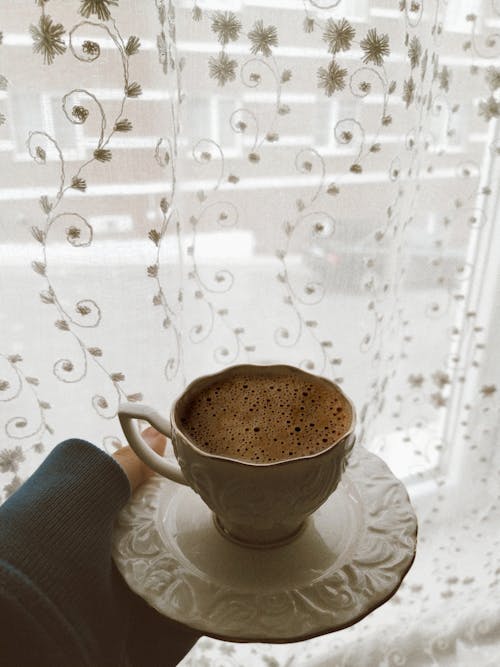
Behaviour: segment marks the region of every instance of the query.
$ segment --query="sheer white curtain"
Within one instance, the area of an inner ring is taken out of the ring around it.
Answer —
[[[0,449],[1,491],[5,499],[60,440],[72,436],[87,438],[111,452],[123,438],[115,415],[120,399],[143,400],[164,411],[189,379],[229,364],[281,360],[340,381],[359,408],[361,444],[380,455],[407,484],[420,519],[420,539],[416,563],[395,598],[351,629],[291,646],[239,646],[203,639],[185,663],[195,665],[495,665],[500,651],[498,393],[500,358],[495,334],[500,324],[500,223],[497,219],[500,94],[500,7],[499,3],[390,0],[171,0],[39,0],[35,2],[3,2],[0,8],[1,310],[0,404],[3,433]]]

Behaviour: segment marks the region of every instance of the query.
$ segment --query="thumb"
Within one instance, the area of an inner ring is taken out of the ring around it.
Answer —
[[[166,436],[161,433],[151,426],[145,429],[141,434],[146,441],[149,446],[158,454],[163,455],[165,450],[166,444]]]

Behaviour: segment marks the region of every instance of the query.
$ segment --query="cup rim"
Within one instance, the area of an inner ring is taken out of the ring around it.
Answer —
[[[199,454],[209,459],[216,459],[240,464],[251,467],[274,467],[286,464],[291,464],[306,460],[318,458],[327,454],[340,443],[353,435],[357,425],[357,416],[353,402],[336,382],[323,376],[310,373],[298,367],[287,364],[269,363],[262,363],[258,364],[237,364],[226,367],[220,371],[199,376],[190,382],[184,389],[181,395],[176,398],[171,408],[170,419],[173,430],[184,436],[191,447]],[[336,440],[326,448],[315,453],[293,458],[269,462],[260,462],[248,461],[214,453],[207,452],[198,447],[183,431],[176,419],[176,412],[180,402],[196,384],[209,380],[213,381],[219,377],[223,377],[234,372],[242,372],[246,369],[254,369],[257,368],[273,368],[276,372],[280,370],[303,374],[317,380],[321,380],[332,386],[347,402],[351,410],[351,422],[348,430]]]

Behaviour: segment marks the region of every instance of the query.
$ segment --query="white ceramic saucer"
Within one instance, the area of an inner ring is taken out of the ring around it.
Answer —
[[[381,459],[356,445],[338,489],[308,521],[305,528],[291,544],[268,549],[254,549],[240,546],[224,538],[215,527],[211,512],[193,490],[156,476],[141,487],[121,513],[114,534],[114,560],[129,586],[162,614],[211,636],[229,641],[252,642],[292,642],[342,629],[355,623],[389,599],[396,591],[413,562],[416,547],[417,521],[405,488],[393,475]]]

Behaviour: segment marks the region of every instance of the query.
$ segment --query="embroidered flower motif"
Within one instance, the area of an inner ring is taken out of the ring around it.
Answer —
[[[80,14],[88,19],[91,14],[96,14],[101,21],[107,21],[111,16],[109,6],[118,6],[118,0],[82,0],[80,8]]]
[[[140,85],[136,82],[131,82],[133,83],[128,84],[125,90],[127,97],[137,97],[141,95],[142,93],[142,89]]]
[[[75,105],[72,109],[72,116],[80,123],[84,123],[89,115],[89,110],[83,106]]]
[[[132,124],[128,119],[124,118],[116,122],[114,127],[114,131],[123,132],[128,132],[132,130]]]
[[[4,490],[6,497],[8,497],[14,493],[21,485],[22,484],[22,480],[16,475],[9,484],[8,484],[4,486]]]
[[[442,371],[437,371],[432,375],[432,379],[435,384],[440,388],[442,388],[448,384],[450,384],[450,378],[448,374]]]
[[[448,93],[451,74],[450,70],[444,65],[438,75],[439,83],[439,87]]]
[[[329,52],[334,54],[340,51],[348,51],[351,47],[351,43],[355,35],[355,31],[351,24],[343,17],[340,21],[335,21],[332,19],[328,19],[323,35],[323,40],[328,43],[328,48]]]
[[[71,226],[66,230],[68,239],[70,239],[74,240],[80,238],[81,234],[81,230],[75,226]]]
[[[424,382],[424,378],[422,374],[411,374],[408,378],[408,382],[412,388],[420,388]]]
[[[306,17],[303,22],[303,29],[305,33],[312,33],[314,29],[314,19],[310,18],[311,17]]]
[[[225,52],[221,52],[218,56],[210,57],[208,62],[209,68],[209,73],[210,77],[216,79],[219,85],[223,87],[227,82],[235,79],[236,75],[235,71],[237,67],[237,61],[229,58]]]
[[[77,190],[84,192],[86,190],[87,184],[85,180],[85,179],[75,176],[72,177],[71,185],[70,187]]]
[[[17,472],[19,468],[19,464],[26,459],[24,455],[21,447],[18,446],[13,449],[5,449],[0,452],[0,472],[4,473],[9,472]]]
[[[332,60],[327,69],[321,66],[318,70],[318,87],[324,88],[326,94],[329,98],[336,90],[342,90],[345,86],[345,78],[347,74],[347,70],[339,67],[335,60]]]
[[[107,149],[100,148],[95,150],[93,154],[95,159],[101,162],[107,162],[111,160],[112,159],[112,155],[111,150]]]
[[[65,32],[64,28],[61,23],[54,24],[50,16],[43,14],[40,18],[38,26],[30,25],[30,31],[33,41],[33,52],[42,54],[44,58],[44,63],[51,65],[55,57],[65,52],[66,46],[62,38]]]
[[[479,106],[479,115],[483,116],[487,122],[493,118],[497,118],[500,117],[500,105],[494,97],[490,96],[486,101],[480,101]]]
[[[417,36],[413,36],[410,42],[408,49],[408,54],[410,61],[410,65],[412,69],[418,66],[419,64],[422,53],[422,49],[420,41]]]
[[[137,36],[131,35],[128,39],[126,44],[125,49],[126,54],[130,56],[137,54],[139,50],[141,45],[140,40]]]
[[[488,85],[493,92],[500,87],[500,68],[495,68],[497,67],[489,66],[486,72],[485,78]]]
[[[376,29],[369,29],[366,36],[360,43],[361,48],[364,52],[363,62],[367,64],[371,62],[378,66],[383,65],[383,58],[390,54],[389,41],[388,34],[378,35]]]
[[[432,403],[434,407],[438,408],[445,407],[447,403],[447,401],[445,397],[440,393],[435,393],[430,396],[431,402]]]
[[[216,33],[218,41],[223,45],[227,44],[230,41],[235,41],[238,39],[242,26],[236,15],[232,12],[228,11],[224,12],[218,11],[212,15],[212,21],[211,28],[214,33]]]
[[[35,154],[37,159],[42,163],[46,163],[46,151],[41,146],[37,146],[35,150]]]
[[[412,76],[410,79],[404,81],[403,86],[403,92],[402,99],[406,104],[407,109],[414,99],[415,87],[415,83]]]
[[[91,57],[96,58],[100,55],[100,47],[98,43],[94,41],[90,40],[85,40],[82,45],[82,51],[87,55]]]
[[[252,31],[248,33],[248,37],[251,43],[250,51],[255,55],[260,52],[267,57],[271,55],[271,46],[278,46],[277,28],[271,25],[264,28],[263,20],[259,20],[254,23]]]

